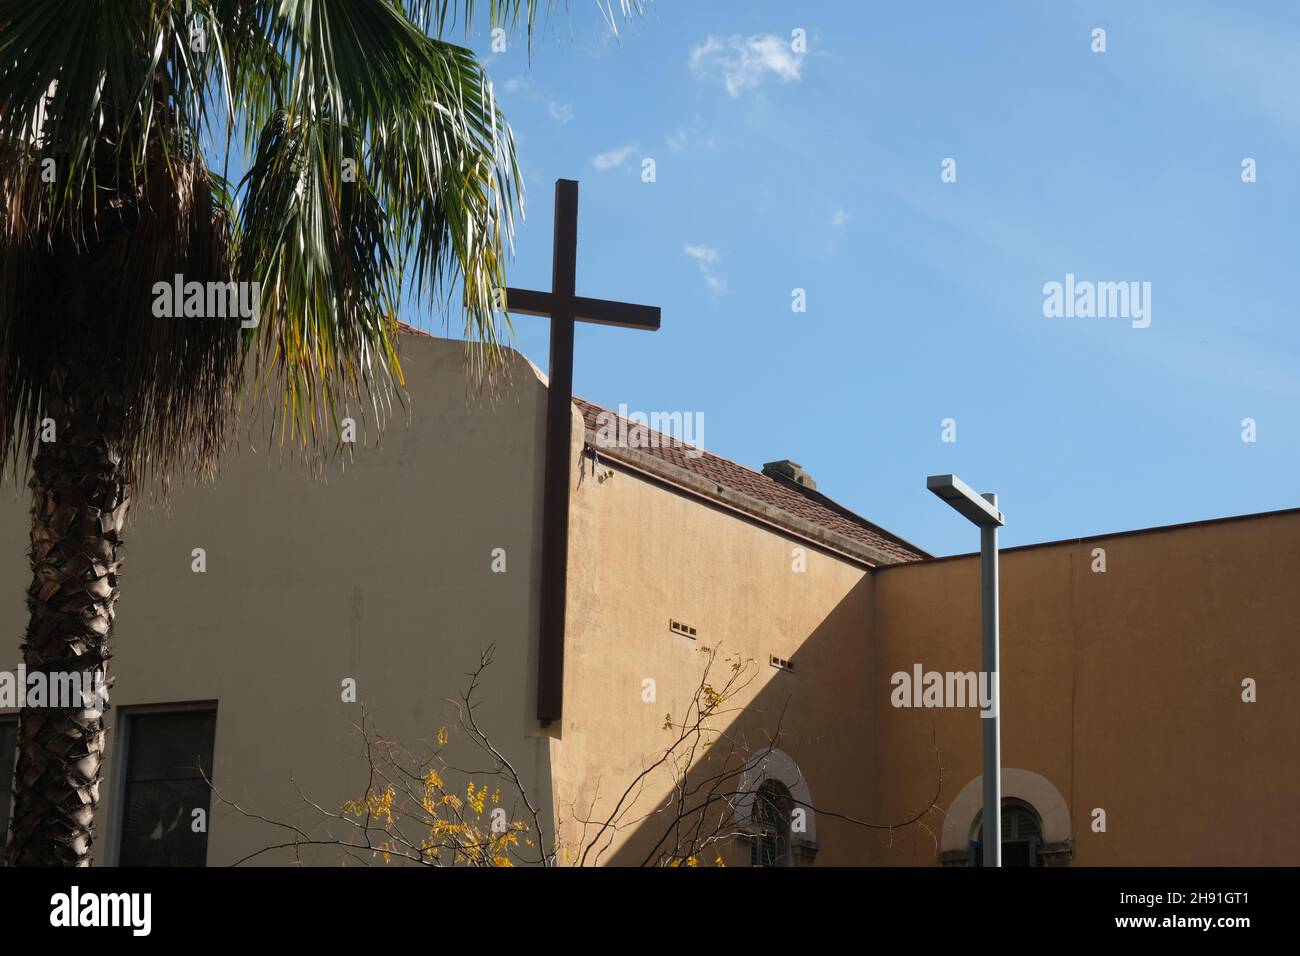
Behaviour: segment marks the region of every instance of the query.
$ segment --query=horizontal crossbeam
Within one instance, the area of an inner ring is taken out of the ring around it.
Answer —
[[[659,330],[662,311],[657,307],[577,296],[567,301],[548,292],[510,288],[506,288],[506,310],[511,313],[546,317],[565,318],[595,324],[650,330]]]

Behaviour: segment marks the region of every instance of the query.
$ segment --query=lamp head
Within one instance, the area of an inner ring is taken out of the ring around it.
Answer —
[[[996,495],[979,495],[953,474],[928,476],[927,481],[927,488],[973,523],[982,527],[1005,525],[1004,517],[996,505]]]

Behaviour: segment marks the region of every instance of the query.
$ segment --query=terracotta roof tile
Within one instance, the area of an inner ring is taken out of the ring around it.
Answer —
[[[675,439],[641,425],[652,439],[637,450],[713,483],[740,493],[785,513],[879,550],[900,562],[918,560],[929,556],[926,552],[846,509],[814,490],[802,488],[773,478],[706,451],[690,449]],[[603,424],[598,418],[602,413],[617,416],[615,412],[575,396],[573,400],[583,415],[587,428],[595,433]],[[617,448],[601,449],[599,453],[615,459],[619,457]]]

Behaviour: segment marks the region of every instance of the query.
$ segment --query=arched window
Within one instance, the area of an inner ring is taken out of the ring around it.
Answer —
[[[791,865],[791,822],[794,803],[790,790],[778,780],[766,779],[755,792],[751,821],[752,830],[751,843],[751,865],[765,867],[783,867]]]
[[[1003,767],[1001,776],[1004,816],[1002,840],[1027,845],[1010,846],[1004,841],[1003,856],[1005,865],[1025,865],[1015,858],[1029,855],[1029,865],[1048,867],[1069,866],[1073,858],[1070,809],[1060,792],[1050,780],[1040,774],[1025,769]],[[982,776],[975,776],[960,790],[947,807],[941,838],[939,861],[944,866],[968,866],[978,863],[979,817],[982,801]],[[1015,819],[1007,819],[1006,812],[1017,808],[1025,812],[1011,814]]]
[[[751,863],[756,866],[812,866],[819,851],[813,795],[807,781],[797,764],[790,756],[775,748],[768,748],[750,756],[738,782],[736,800],[733,807],[734,823],[742,843],[749,842]]]
[[[1002,866],[1007,867],[1029,867],[1042,866],[1043,862],[1039,852],[1043,845],[1041,820],[1033,807],[1022,801],[1014,799],[1003,799],[1001,811],[1001,842]],[[982,866],[982,822],[977,817],[967,859],[969,866]]]

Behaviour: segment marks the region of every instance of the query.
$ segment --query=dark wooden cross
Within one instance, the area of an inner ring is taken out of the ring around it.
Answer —
[[[555,202],[552,291],[545,292],[506,288],[506,311],[551,318],[544,484],[541,615],[538,674],[538,718],[544,725],[561,717],[562,708],[570,498],[570,462],[574,329],[577,321],[650,330],[660,328],[660,308],[576,296],[576,268],[578,181],[561,179],[556,181]]]

